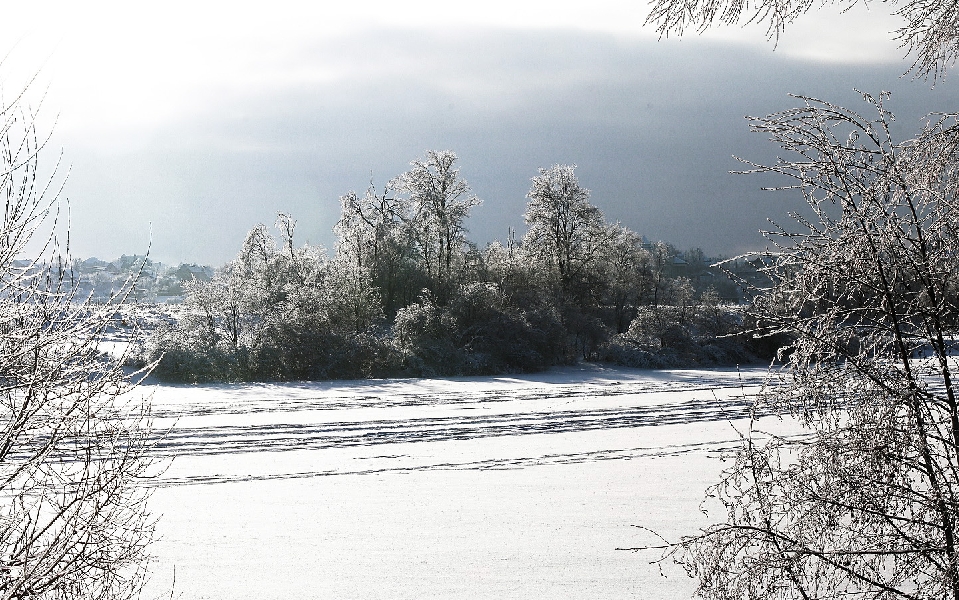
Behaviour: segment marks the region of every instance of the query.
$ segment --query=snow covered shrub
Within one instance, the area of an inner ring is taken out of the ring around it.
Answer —
[[[405,373],[411,375],[461,375],[535,371],[557,364],[565,358],[562,350],[566,333],[554,312],[547,310],[521,310],[504,305],[503,294],[494,283],[473,283],[461,286],[449,306],[439,307],[425,289],[419,301],[399,310],[393,328],[394,344],[402,354]]]
[[[566,306],[563,312],[563,321],[567,334],[569,348],[576,359],[590,360],[595,359],[598,348],[610,338],[610,329],[595,311],[587,310],[574,306]]]
[[[455,345],[456,325],[455,320],[447,310],[437,306],[428,290],[423,290],[419,300],[399,310],[394,321],[393,330],[394,342],[402,354],[404,371],[411,375],[421,376],[461,374],[465,360],[465,352]]]
[[[626,367],[645,369],[659,369],[674,366],[656,352],[644,348],[630,340],[626,334],[619,334],[610,338],[605,345],[600,348],[597,354],[598,360]]]
[[[174,327],[160,326],[144,344],[138,364],[159,361],[153,373],[158,379],[175,382],[192,383],[214,381],[232,381],[238,379],[237,357],[203,336],[208,331],[204,328],[195,326],[194,315],[186,315],[180,323]]]
[[[758,361],[751,343],[751,337],[746,331],[743,318],[737,309],[719,304],[714,295],[706,293],[698,304],[682,306],[665,305],[641,307],[626,333],[613,337],[600,352],[604,360],[627,366],[658,368],[703,365],[730,365]]]
[[[281,214],[276,226],[285,234],[284,244],[280,247],[264,226],[258,225],[249,232],[236,259],[220,268],[210,282],[194,281],[186,286],[187,296],[180,319],[175,327],[159,329],[143,351],[145,360],[160,360],[155,373],[159,378],[182,381],[235,380],[269,380],[297,378],[311,370],[306,365],[326,358],[338,339],[331,329],[331,316],[350,311],[350,317],[341,319],[343,328],[374,318],[362,310],[361,303],[338,312],[326,287],[330,271],[322,249],[309,246],[295,249],[292,238],[294,222]]]
[[[543,314],[534,309],[523,310],[508,305],[501,289],[494,283],[475,283],[462,286],[449,309],[456,325],[456,341],[458,346],[464,349],[470,364],[468,372],[487,374],[506,372],[525,372],[539,370],[556,364],[566,357],[562,353],[564,333],[558,319],[550,312]]]

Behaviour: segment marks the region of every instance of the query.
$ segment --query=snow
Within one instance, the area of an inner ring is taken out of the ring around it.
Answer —
[[[213,599],[278,598],[688,598],[696,585],[672,562],[650,564],[659,554],[616,550],[657,541],[638,524],[674,540],[711,522],[699,509],[706,487],[718,478],[723,451],[734,447],[746,420],[744,395],[755,394],[763,380],[764,369],[645,371],[584,366],[528,376],[288,384],[152,386],[156,425],[170,430],[157,451],[172,462],[157,480],[151,507],[160,518],[154,572],[147,597],[166,596]]]

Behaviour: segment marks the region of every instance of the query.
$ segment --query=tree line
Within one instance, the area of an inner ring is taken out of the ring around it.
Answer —
[[[480,202],[460,173],[452,151],[430,151],[378,191],[371,185],[362,195],[351,191],[342,197],[333,257],[315,245],[295,245],[296,220],[281,214],[276,223],[277,237],[261,224],[250,230],[237,257],[219,269],[212,280],[189,283],[181,317],[175,326],[161,328],[144,347],[143,362],[159,361],[156,376],[175,381],[316,379],[478,374],[531,371],[579,360],[601,360],[642,367],[741,363],[769,352],[745,334],[745,317],[727,301],[739,297],[736,285],[710,269],[700,248],[682,253],[666,242],[651,244],[621,224],[608,222],[568,164],[543,168],[532,178],[524,217],[528,232],[519,240],[511,230],[506,242],[495,241],[481,248],[467,237],[466,218]]]

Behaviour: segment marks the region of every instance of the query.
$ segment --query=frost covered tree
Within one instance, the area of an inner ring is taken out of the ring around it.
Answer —
[[[596,358],[613,333],[627,334],[641,304],[658,299],[666,303],[673,274],[657,269],[641,238],[618,224],[607,224],[575,177],[572,166],[546,168],[534,179],[526,218],[530,229],[520,245],[511,230],[506,245],[496,242],[481,251],[466,238],[465,218],[478,202],[458,173],[453,152],[429,152],[424,160],[413,161],[411,170],[391,181],[381,194],[371,185],[362,196],[352,191],[341,197],[341,216],[334,229],[337,238],[334,258],[327,260],[319,248],[296,248],[292,240],[296,222],[282,214],[276,224],[283,238],[279,244],[263,224],[252,228],[237,258],[218,270],[212,281],[189,283],[185,308],[176,327],[163,328],[145,345],[144,358],[161,360],[155,374],[171,381],[313,379],[402,375],[448,375],[528,371],[583,357]]]
[[[786,335],[794,341],[785,350],[785,365],[778,380],[760,398],[758,408],[791,415],[804,427],[804,436],[762,442],[748,435],[732,466],[712,492],[725,505],[725,520],[680,543],[676,557],[698,579],[701,598],[766,598],[959,599],[959,410],[955,350],[959,311],[959,124],[956,114],[932,118],[913,139],[895,142],[884,97],[866,97],[872,117],[811,98],[800,98],[804,106],[751,121],[753,129],[770,135],[792,158],[769,165],[753,165],[753,171],[786,176],[805,199],[809,209],[790,226],[768,234],[776,248],[763,254],[764,271],[773,283],[756,301],[754,312],[763,333]]]
[[[132,390],[133,385],[122,369],[123,357],[110,357],[100,353],[103,334],[125,296],[119,295],[105,305],[95,306],[78,297],[68,269],[67,248],[61,247],[55,231],[61,192],[55,181],[39,178],[42,141],[37,138],[32,114],[20,105],[21,98],[0,107],[0,189],[5,203],[0,228],[0,498],[0,597],[14,599],[137,598],[144,582],[154,526],[146,507],[147,495],[140,479],[149,474],[149,404]]]
[[[522,242],[528,257],[551,279],[556,282],[563,297],[572,301],[583,300],[582,296],[591,289],[589,282],[594,266],[604,250],[610,231],[606,226],[601,211],[589,201],[590,191],[581,186],[575,174],[575,165],[557,165],[547,168],[541,168],[538,175],[532,178],[527,208],[524,218],[529,228]]]
[[[641,236],[618,224],[608,226],[605,237],[607,241],[602,253],[602,261],[604,265],[603,279],[605,283],[606,293],[605,303],[612,309],[612,321],[617,333],[624,333],[635,316],[636,308],[639,304],[649,280],[649,252],[642,248]]]
[[[245,238],[242,249],[236,258],[218,271],[210,282],[193,281],[188,286],[186,308],[204,323],[204,333],[210,347],[219,347],[237,355],[245,355],[249,350],[259,347],[272,333],[272,328],[286,310],[291,284],[300,281],[298,266],[287,253],[277,247],[276,241],[263,224],[254,227]],[[239,360],[243,363],[247,360],[241,356]]]
[[[357,267],[337,257],[328,263],[326,277],[323,287],[325,291],[323,303],[326,307],[327,319],[330,329],[345,334],[358,334],[368,331],[383,318],[381,297],[369,269]]]
[[[160,360],[156,373],[167,378],[187,380],[284,379],[290,377],[291,363],[301,364],[307,360],[303,355],[313,351],[296,342],[296,331],[316,319],[325,318],[325,285],[328,272],[327,258],[322,248],[307,245],[297,248],[294,244],[295,221],[282,213],[275,224],[282,237],[280,245],[264,224],[257,225],[248,233],[236,258],[217,270],[211,281],[194,280],[186,285],[187,294],[181,319],[175,327],[158,330],[143,352],[147,360]]]
[[[410,170],[391,181],[388,187],[395,192],[405,196],[406,204],[404,219],[416,243],[416,247],[429,280],[433,282],[434,291],[440,300],[448,300],[455,278],[454,274],[461,263],[462,253],[467,242],[465,222],[470,210],[481,203],[480,199],[473,195],[466,181],[460,176],[459,169],[454,167],[458,157],[451,151],[428,151],[425,158],[412,161]]]
[[[773,284],[756,298],[754,315],[762,332],[791,338],[780,379],[760,400],[757,408],[793,415],[805,429],[805,437],[759,442],[747,433],[733,465],[712,492],[725,506],[726,519],[676,546],[678,559],[700,580],[699,595],[705,598],[862,598],[959,599],[959,529],[959,410],[956,399],[954,346],[957,324],[957,174],[959,138],[956,115],[933,116],[914,139],[894,142],[884,96],[863,96],[877,114],[871,119],[827,102],[803,97],[798,108],[753,120],[753,129],[766,133],[792,156],[773,165],[753,165],[754,171],[788,176],[810,209],[796,216],[794,225],[770,234],[776,249],[754,261]],[[649,18],[664,36],[721,24],[761,21],[775,38],[800,15],[827,4],[808,1],[655,0]],[[912,72],[938,79],[959,55],[959,4],[934,0],[892,0],[904,22],[896,35],[913,59]]]
[[[382,301],[383,310],[387,316],[395,315],[398,310],[413,301],[428,282],[418,265],[419,254],[414,233],[408,224],[410,211],[405,198],[396,197],[387,190],[379,195],[371,185],[362,197],[352,191],[341,197],[341,218],[333,229],[337,237],[336,260],[342,265],[356,272],[351,276],[356,279],[368,277]]]
[[[750,3],[737,0],[654,0],[646,22],[654,24],[661,35],[681,35],[689,29],[701,31],[718,24],[731,25],[743,23],[766,24],[768,37],[778,39],[787,26],[806,13],[829,4],[836,4],[846,9],[853,8],[860,0],[841,0],[837,2],[806,0],[761,0]],[[903,19],[903,23],[894,36],[914,60],[912,69],[917,75],[939,77],[959,56],[959,3],[942,0],[890,0],[889,4],[895,7],[895,14]]]
[[[354,264],[357,269],[372,268],[380,263],[387,251],[388,240],[395,235],[395,231],[401,227],[400,210],[395,198],[388,197],[386,193],[377,196],[372,184],[362,197],[352,191],[340,197],[341,209],[341,218],[334,227],[334,232],[337,236],[337,255]]]

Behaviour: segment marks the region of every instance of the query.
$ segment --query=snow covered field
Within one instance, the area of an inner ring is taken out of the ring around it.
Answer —
[[[734,446],[747,407],[741,396],[757,391],[764,369],[647,371],[585,367],[556,370],[538,375],[431,380],[153,387],[158,426],[175,425],[160,447],[165,456],[177,457],[157,483],[151,507],[161,517],[153,578],[147,597],[173,597],[222,599],[313,598],[399,599],[410,598],[689,598],[695,584],[674,564],[650,565],[656,555],[615,550],[655,541],[635,523],[674,539],[710,522],[699,510],[704,491],[722,469],[721,450]]]

